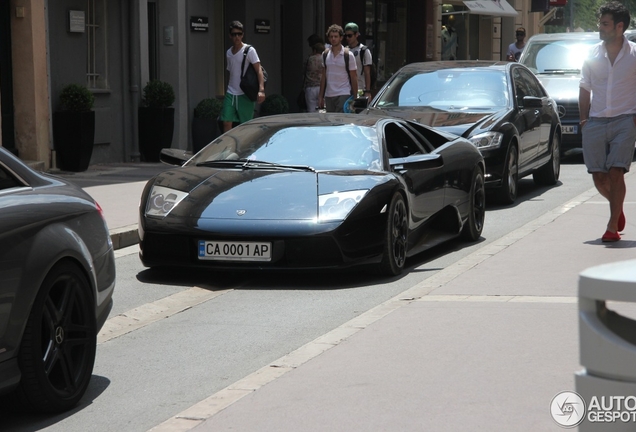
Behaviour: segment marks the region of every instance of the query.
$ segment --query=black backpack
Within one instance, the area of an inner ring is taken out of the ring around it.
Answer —
[[[370,66],[370,83],[366,83],[368,88],[366,89],[369,90],[374,88],[377,81],[377,69],[375,64],[372,60],[372,62]],[[368,48],[365,44],[361,44],[360,54],[361,58],[361,62],[363,65],[363,69],[362,73],[364,73],[364,57],[365,53]]]
[[[248,70],[245,70],[245,66],[247,54],[252,45],[246,45],[244,51],[241,69],[242,76],[240,86],[241,88],[251,101],[257,101],[258,87],[259,87],[258,78],[256,72],[253,67],[248,66]],[[265,69],[261,63],[261,68],[263,76],[264,84],[265,86],[267,82],[268,75]]]

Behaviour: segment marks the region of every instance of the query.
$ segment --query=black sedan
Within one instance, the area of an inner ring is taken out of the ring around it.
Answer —
[[[413,63],[403,67],[390,78],[363,113],[372,114],[382,113],[411,120],[462,136],[472,142],[482,152],[486,165],[485,181],[487,189],[493,189],[499,201],[506,204],[513,203],[517,196],[517,183],[519,178],[532,174],[536,184],[553,185],[558,181],[560,170],[560,154],[561,128],[556,105],[531,71],[518,63],[475,61]]]
[[[162,160],[185,165],[160,174],[148,182],[141,199],[139,231],[141,260],[145,266],[187,266],[214,269],[305,269],[344,268],[361,264],[373,264],[383,275],[398,275],[403,269],[406,258],[441,242],[461,235],[469,241],[476,241],[482,233],[485,211],[484,164],[481,154],[465,139],[401,119],[351,114],[298,114],[258,118],[235,128],[218,138],[185,163],[187,155],[175,150],[163,150]]]
[[[0,393],[3,397],[2,404],[18,400],[39,411],[58,412],[72,408],[83,396],[91,379],[96,349],[97,333],[104,323],[112,306],[112,296],[115,284],[115,263],[112,243],[101,210],[94,200],[80,188],[61,179],[33,171],[10,153],[0,146]]]

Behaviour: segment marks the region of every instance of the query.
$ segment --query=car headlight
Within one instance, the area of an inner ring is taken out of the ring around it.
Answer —
[[[343,221],[346,217],[361,200],[367,194],[368,190],[352,190],[354,191],[336,192],[318,196],[319,202],[319,222]]]
[[[498,148],[501,146],[503,139],[503,134],[499,132],[486,132],[469,138],[470,142],[479,150],[488,150]]]
[[[148,197],[145,214],[148,216],[163,217],[167,216],[173,208],[177,206],[188,194],[188,193],[160,186],[153,186]]]

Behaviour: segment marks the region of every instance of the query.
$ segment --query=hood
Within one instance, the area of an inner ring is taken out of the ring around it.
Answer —
[[[318,195],[339,191],[370,189],[384,176],[368,172],[347,172],[319,173],[300,171],[216,169],[201,167],[192,167],[163,173],[156,177],[154,185],[189,192],[188,196],[175,207],[169,215],[177,217],[246,220],[314,220],[318,214]]]
[[[368,113],[382,113],[410,120],[466,138],[485,129],[489,129],[498,117],[502,116],[502,111],[472,112],[465,112],[449,111],[428,107],[397,107],[395,108],[370,109]]]
[[[576,74],[565,75],[561,74],[558,75],[542,74],[536,76],[540,81],[550,96],[558,103],[562,101],[577,101],[578,104],[580,75]]]

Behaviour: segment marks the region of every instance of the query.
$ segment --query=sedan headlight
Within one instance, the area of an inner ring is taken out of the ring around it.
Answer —
[[[178,205],[188,194],[188,193],[160,186],[153,186],[148,199],[146,207],[146,216],[163,217],[168,215],[172,209]]]
[[[367,194],[368,190],[352,190],[354,191],[336,192],[319,196],[319,222],[342,221],[362,199]]]
[[[468,138],[471,142],[477,149],[482,150],[488,150],[498,148],[501,146],[503,139],[503,134],[499,132],[487,132]]]

